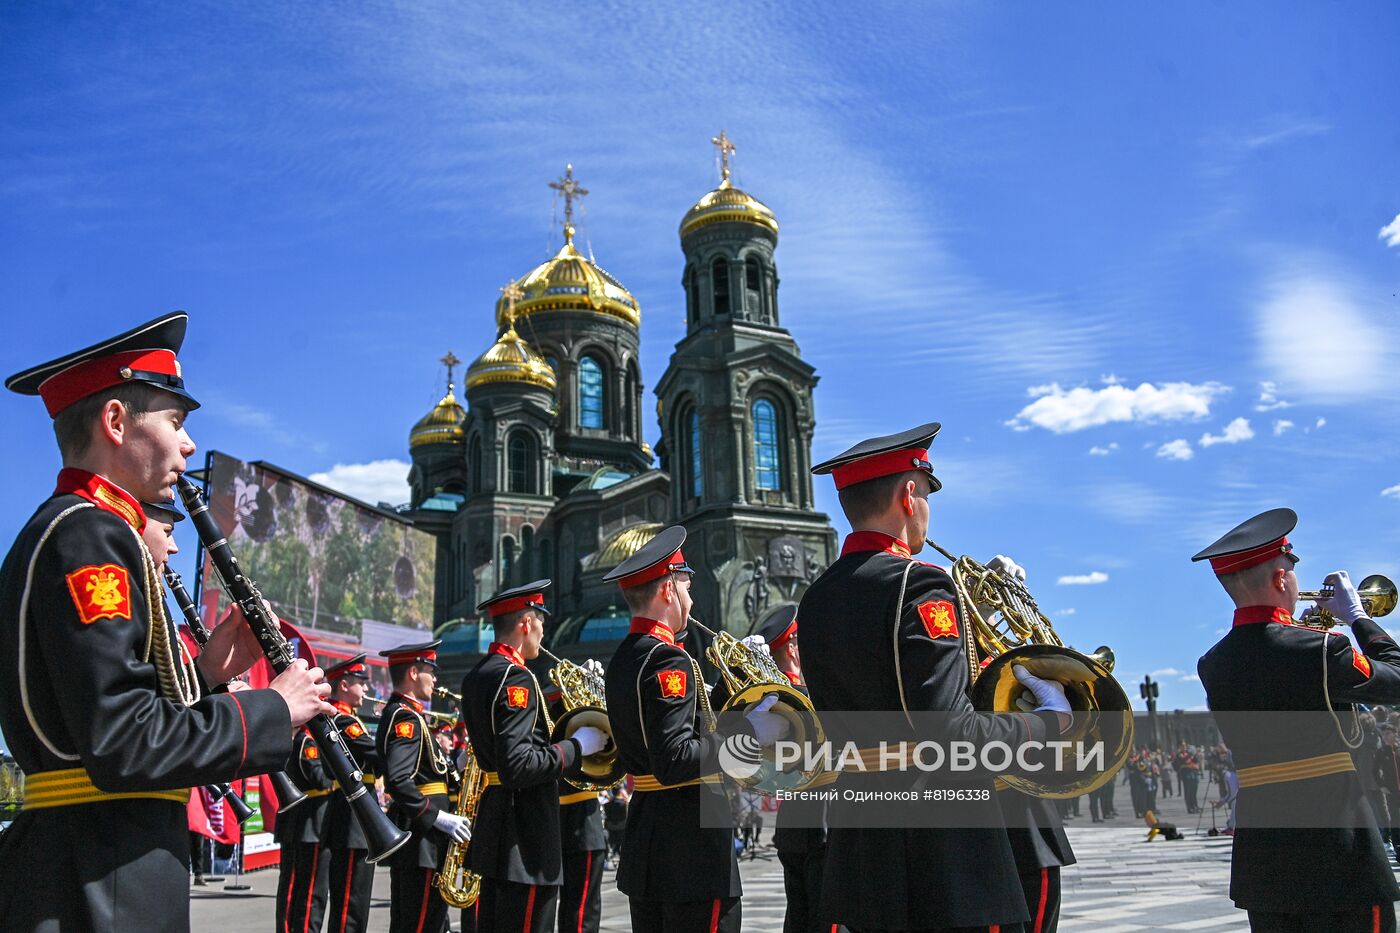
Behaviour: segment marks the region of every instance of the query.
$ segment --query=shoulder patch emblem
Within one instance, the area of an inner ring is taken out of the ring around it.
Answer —
[[[929,637],[935,639],[945,637],[957,638],[960,634],[954,608],[951,602],[944,600],[938,600],[919,603],[918,612]]]
[[[351,722],[346,728],[346,733],[352,738],[357,738],[363,735],[365,732],[364,728],[357,722]]]
[[[684,698],[687,694],[687,672],[681,669],[663,671],[657,674],[662,698]]]
[[[1372,673],[1372,668],[1369,659],[1363,654],[1353,647],[1352,649],[1352,664],[1363,676],[1369,679]]]
[[[304,757],[308,759],[317,759],[319,756],[319,748],[313,744],[307,744],[304,750]]]
[[[527,708],[529,700],[529,688],[522,686],[507,686],[506,690],[507,698],[507,706],[514,708]]]
[[[414,723],[411,721],[403,721],[395,725],[394,730],[396,736],[403,738],[413,738],[415,733]]]
[[[111,618],[131,619],[130,581],[127,568],[114,564],[84,566],[66,575],[67,585],[76,607],[81,622],[86,625],[102,619]]]

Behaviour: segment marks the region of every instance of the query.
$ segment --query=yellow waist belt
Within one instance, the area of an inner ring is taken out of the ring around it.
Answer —
[[[486,780],[487,786],[500,786],[502,783],[498,772],[486,771],[488,772],[483,772]]]
[[[1355,770],[1352,758],[1346,751],[1330,754],[1238,769],[1237,774],[1240,787],[1245,788],[1303,780]]]
[[[161,799],[183,804],[189,800],[190,789],[181,789],[146,791],[105,792],[94,785],[85,769],[77,768],[36,773],[25,777],[23,810],[29,810],[131,799]]]
[[[560,805],[568,805],[585,802],[598,799],[596,791],[581,791],[573,793],[559,796],[559,801]]]
[[[643,774],[633,775],[634,785],[633,790],[639,792],[653,792],[693,786],[704,783],[709,784],[720,783],[723,776],[717,773],[713,774],[703,775],[699,778],[675,784],[662,784],[654,776]]]
[[[312,789],[314,790],[303,791],[306,797],[311,798],[326,796],[332,793],[332,789]]]
[[[425,796],[436,795],[448,795],[448,788],[446,782],[430,782],[421,785],[417,785],[417,789]]]
[[[820,773],[809,783],[808,788],[825,786],[836,782],[842,773],[875,773],[908,770],[910,762],[907,756],[883,755],[878,747],[856,749],[860,759],[860,767],[854,765]]]

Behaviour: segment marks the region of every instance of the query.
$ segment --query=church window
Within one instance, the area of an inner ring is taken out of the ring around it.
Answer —
[[[753,404],[752,411],[754,430],[754,440],[756,484],[758,490],[781,490],[780,450],[777,414],[772,402],[766,399],[760,399]]]
[[[759,262],[756,258],[750,257],[745,261],[745,306],[749,319],[761,321],[765,318],[761,304],[761,271]]]
[[[723,259],[716,259],[712,266],[712,282],[714,301],[714,312],[717,315],[730,313],[729,278],[728,262]]]
[[[686,287],[688,320],[693,325],[698,323],[698,277],[695,267],[691,265],[686,272]]]
[[[468,461],[468,467],[470,488],[473,493],[479,493],[482,488],[482,449],[479,435],[473,435],[470,443]]]
[[[517,431],[511,435],[508,445],[508,467],[507,487],[510,492],[536,493],[535,482],[536,468],[533,442],[525,431]]]
[[[690,446],[689,456],[691,477],[691,495],[697,499],[701,498],[703,491],[703,471],[700,420],[698,411],[692,411],[689,418]]]
[[[550,354],[545,357],[546,362],[557,377],[558,377],[560,371],[558,361],[554,355]]]
[[[591,356],[583,356],[579,366],[579,423],[582,428],[605,428],[604,407],[604,382],[603,369],[598,360]]]

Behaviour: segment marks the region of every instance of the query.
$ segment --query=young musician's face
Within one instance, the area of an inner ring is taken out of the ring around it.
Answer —
[[[155,502],[170,502],[173,497],[172,487],[195,451],[195,445],[185,429],[186,412],[183,405],[174,402],[175,396],[159,393],[173,401],[170,407],[154,409],[135,419],[125,416],[122,428],[121,454],[125,472],[122,485],[138,499]]]
[[[368,682],[357,678],[348,678],[340,682],[340,688],[337,693],[337,698],[351,706],[352,709],[358,709],[368,692],[369,688]]]
[[[159,522],[148,518],[141,535],[142,539],[150,553],[157,569],[162,569],[170,557],[180,552],[173,536],[173,524]]]
[[[527,660],[533,659],[539,656],[543,635],[543,617],[540,612],[530,611],[525,613],[520,622],[524,635],[521,654]]]

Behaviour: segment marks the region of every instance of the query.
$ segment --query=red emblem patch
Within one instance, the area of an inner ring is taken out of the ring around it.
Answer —
[[[414,723],[410,721],[403,721],[394,726],[395,735],[402,738],[413,738],[415,733]]]
[[[687,671],[678,669],[661,672],[657,675],[660,687],[660,693],[663,698],[684,698],[687,693]]]
[[[304,752],[304,757],[308,759],[315,759],[319,757],[319,748],[314,745],[306,745]]]
[[[1367,657],[1356,649],[1352,647],[1352,664],[1364,677],[1369,678],[1372,673],[1371,663]]]
[[[357,738],[363,735],[365,731],[357,721],[348,725],[345,732],[352,738]]]
[[[98,566],[88,565],[66,575],[67,584],[82,623],[86,625],[105,618],[119,618],[132,619],[128,571],[123,567],[112,563]]]
[[[506,689],[508,706],[515,708],[527,708],[529,699],[529,688],[522,686],[508,686]]]
[[[953,604],[945,599],[921,603],[918,607],[919,615],[930,638],[959,637],[960,633]]]

